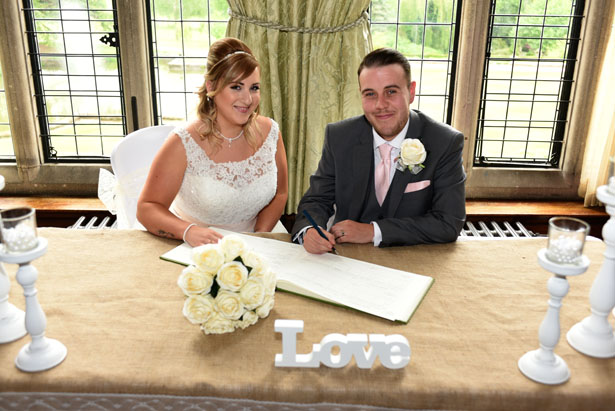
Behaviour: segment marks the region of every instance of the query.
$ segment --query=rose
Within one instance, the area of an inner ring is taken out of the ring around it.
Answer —
[[[224,333],[233,332],[235,328],[233,321],[225,318],[218,313],[214,312],[204,324],[202,324],[201,329],[205,334],[219,334]]]
[[[266,295],[270,295],[272,296],[275,292],[277,280],[277,278],[274,272],[270,270],[268,270],[265,275],[264,278],[265,289]]]
[[[265,295],[265,287],[263,282],[260,278],[254,277],[250,277],[245,284],[241,289],[239,293],[242,302],[246,309],[251,310],[261,305],[264,299]]]
[[[239,237],[235,235],[228,235],[223,237],[219,244],[225,256],[225,261],[229,262],[233,260],[237,257],[241,255],[246,249],[246,245],[244,241]]]
[[[213,273],[217,272],[224,262],[224,253],[218,244],[206,244],[194,248],[192,254],[192,259],[197,266],[202,270],[206,272]]]
[[[217,310],[223,317],[232,320],[238,320],[243,314],[245,310],[244,306],[238,293],[222,290],[221,289],[215,299],[215,302]]]
[[[255,324],[258,320],[258,315],[253,311],[246,311],[243,315],[241,320],[237,321],[236,323],[237,327],[244,329],[251,325]]]
[[[182,273],[179,277],[177,283],[186,296],[201,294],[206,294],[210,292],[213,281],[213,277],[209,274],[203,271],[197,266],[192,265],[183,269]]]
[[[248,275],[247,269],[242,263],[234,261],[223,264],[218,271],[216,281],[222,289],[233,291],[239,291],[247,281]]]
[[[252,271],[250,272],[251,276],[253,272],[261,271],[267,269],[267,264],[260,254],[255,253],[251,250],[247,250],[242,253],[241,257],[244,264],[248,267],[252,268]]]
[[[264,299],[262,305],[258,307],[255,311],[257,315],[261,318],[264,318],[268,316],[270,312],[274,305],[274,299],[273,295],[267,295]]]
[[[265,290],[265,295],[273,295],[275,291],[276,285],[276,277],[274,273],[269,269],[263,271],[259,271],[255,273],[251,272],[250,274],[250,278],[260,278],[264,284]]]
[[[184,301],[183,314],[192,324],[200,324],[206,321],[215,313],[214,306],[214,299],[209,295],[205,296],[199,295],[191,295]]]
[[[425,159],[427,154],[423,145],[420,140],[416,139],[405,139],[402,143],[401,147],[400,158],[400,162],[405,166],[411,168],[416,165],[421,165]]]

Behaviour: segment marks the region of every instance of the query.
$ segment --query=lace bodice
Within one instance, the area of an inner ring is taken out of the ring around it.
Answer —
[[[254,155],[242,161],[217,163],[212,161],[184,127],[179,127],[172,131],[179,136],[185,148],[187,159],[187,166],[181,186],[171,209],[181,218],[196,223],[215,226],[238,232],[253,231],[257,215],[273,198],[277,189],[277,169],[275,158],[279,129],[276,121],[272,120],[272,124],[266,139]]]

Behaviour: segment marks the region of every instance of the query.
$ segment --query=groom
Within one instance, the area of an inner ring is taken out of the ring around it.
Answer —
[[[414,99],[416,82],[411,81],[410,67],[406,58],[395,49],[381,48],[366,55],[358,69],[359,83],[364,115],[329,124],[326,128],[322,156],[316,172],[310,177],[310,186],[300,202],[295,223],[291,234],[294,241],[302,243],[307,251],[318,254],[330,251],[336,243],[372,243],[376,246],[412,245],[423,243],[440,243],[456,241],[465,220],[465,175],[462,164],[463,134],[447,125],[433,120],[421,112],[408,108]],[[302,213],[305,209],[322,229],[326,239],[313,229]],[[335,213],[334,221],[329,231],[324,230],[328,220]]]

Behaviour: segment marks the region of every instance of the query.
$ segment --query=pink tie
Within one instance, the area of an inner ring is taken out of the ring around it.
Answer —
[[[390,154],[393,147],[385,142],[378,147],[380,152],[381,161],[376,168],[375,173],[375,180],[376,196],[378,201],[380,205],[382,205],[390,184],[389,176],[391,159],[390,158]]]

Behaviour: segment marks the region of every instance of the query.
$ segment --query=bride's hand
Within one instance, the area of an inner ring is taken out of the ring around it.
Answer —
[[[185,236],[185,240],[190,246],[194,247],[205,244],[216,244],[224,236],[210,228],[202,227],[195,225],[189,229]]]

